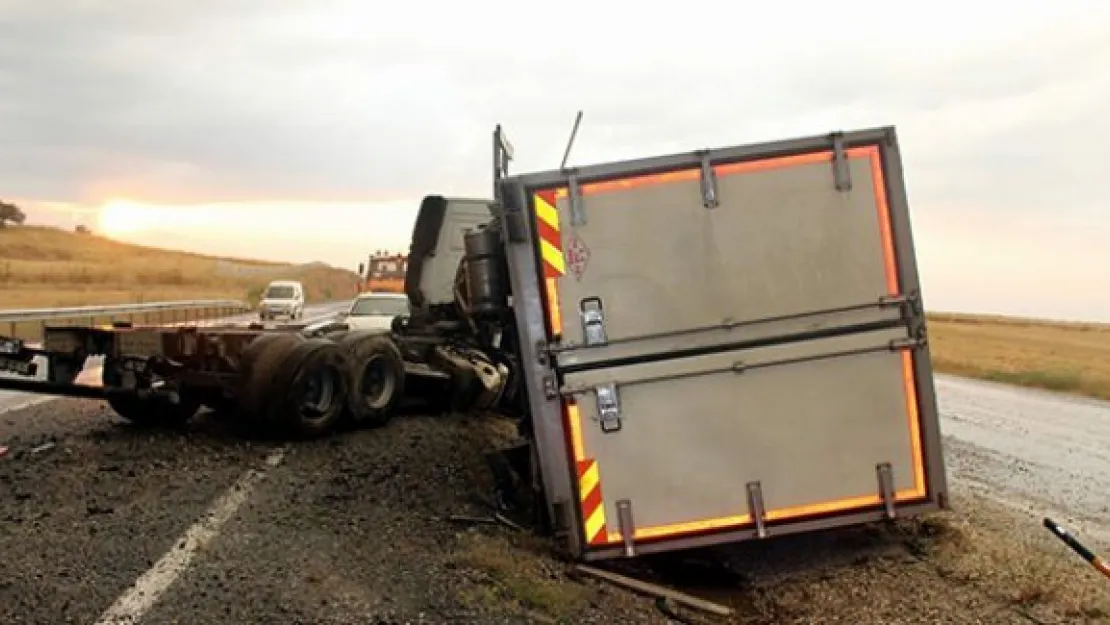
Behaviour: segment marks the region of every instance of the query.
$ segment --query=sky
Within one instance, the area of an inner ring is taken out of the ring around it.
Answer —
[[[1103,179],[1110,168],[1110,4],[1104,0],[1007,3],[938,0],[899,8],[879,1],[667,4],[565,0],[553,5],[492,1],[373,4],[364,0],[198,0],[154,3],[137,0],[0,0],[0,197],[21,203],[39,223],[84,223],[123,240],[222,254],[353,267],[375,249],[404,250],[420,197],[430,194],[490,196],[490,132],[501,122],[516,148],[516,172],[558,167],[576,111],[585,113],[569,164],[576,165],[890,124],[898,127],[925,303],[931,309],[1110,321],[1110,221]]]

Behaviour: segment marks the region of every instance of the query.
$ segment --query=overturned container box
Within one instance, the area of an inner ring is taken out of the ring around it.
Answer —
[[[619,557],[857,524],[946,507],[946,482],[923,308],[895,129],[880,128],[770,143],[508,177],[498,183],[507,234],[505,242],[539,464],[549,513],[575,555],[587,559]]]

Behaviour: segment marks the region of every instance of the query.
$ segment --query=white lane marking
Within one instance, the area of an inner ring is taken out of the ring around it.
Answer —
[[[196,553],[217,536],[221,528],[247,500],[253,487],[266,475],[264,468],[260,470],[250,469],[210,507],[208,511],[181,536],[176,539],[174,545],[152,568],[147,571],[100,616],[94,625],[118,625],[139,623],[141,619],[188,567]],[[266,467],[273,468],[281,463],[289,449],[288,446],[273,451],[265,460]]]
[[[56,399],[56,397],[50,396],[40,396],[29,399],[17,404],[6,406],[0,406],[0,415],[21,410]]]

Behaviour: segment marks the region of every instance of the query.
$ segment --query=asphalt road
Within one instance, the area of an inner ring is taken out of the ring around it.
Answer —
[[[340,311],[345,310],[350,306],[350,301],[305,305],[303,319],[298,322],[311,323],[330,318]],[[0,413],[42,402],[50,398],[39,395],[0,390]],[[79,378],[80,383],[99,386],[100,372],[100,358],[90,358],[86,363],[84,371]],[[249,313],[215,320],[204,321],[190,325],[208,326],[228,323],[245,326],[250,323],[258,321],[257,313]],[[39,359],[39,378],[44,379],[46,374],[45,367],[45,359]],[[276,322],[270,321],[265,324],[271,328]]]
[[[403,418],[383,428],[288,447],[239,440],[219,423],[202,421],[179,433],[135,431],[94,401],[58,400],[0,413],[0,444],[10,448],[0,463],[0,623],[129,623],[138,614],[144,623],[268,623],[537,622],[499,612],[483,612],[483,578],[449,557],[430,559],[428,554],[464,554],[472,532],[441,521],[446,514],[482,514],[469,500],[477,471],[471,426],[461,419]],[[950,479],[956,487],[977,492],[1028,513],[1032,524],[1048,513],[1079,531],[1093,548],[1110,551],[1106,492],[1110,487],[1110,404],[938,375],[937,379]],[[663,622],[630,613],[628,618],[598,622]]]

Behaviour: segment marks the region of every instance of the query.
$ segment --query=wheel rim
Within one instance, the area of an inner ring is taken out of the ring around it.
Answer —
[[[336,388],[338,371],[331,367],[325,367],[313,372],[305,381],[305,385],[299,412],[305,418],[309,420],[318,420],[327,418],[335,405],[336,399]]]
[[[362,395],[368,406],[374,409],[379,409],[385,406],[393,394],[394,382],[393,378],[390,374],[387,361],[382,356],[372,356],[363,368],[360,387]]]

